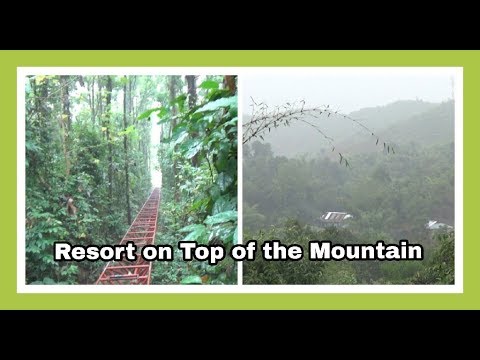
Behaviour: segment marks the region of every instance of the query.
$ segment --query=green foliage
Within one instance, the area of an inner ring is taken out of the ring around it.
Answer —
[[[204,80],[199,86],[199,88],[206,89],[217,89],[219,88],[219,84],[217,81],[211,80]]]
[[[245,284],[320,284],[325,282],[325,277],[324,273],[325,267],[324,263],[312,261],[308,260],[308,256],[304,256],[300,261],[264,261],[260,253],[257,254],[255,261],[244,262],[244,276],[243,280]],[[303,225],[293,220],[288,220],[280,227],[272,227],[266,231],[260,231],[253,237],[246,234],[244,235],[245,242],[253,238],[261,244],[265,241],[275,239],[279,240],[285,245],[299,245],[308,250],[308,241],[314,239],[319,234],[307,226]]]
[[[412,283],[417,284],[454,284],[455,279],[454,272],[454,251],[455,237],[453,232],[446,234],[442,234],[437,237],[439,244],[427,266],[423,269],[415,274],[412,279]]]
[[[381,153],[361,154],[351,156],[352,167],[347,170],[327,153],[296,158],[276,157],[269,143],[254,142],[243,145],[243,184],[243,221],[245,233],[256,234],[255,239],[271,240],[264,233],[271,237],[286,231],[285,219],[297,219],[312,226],[318,232],[307,240],[330,240],[336,243],[375,243],[378,239],[390,243],[404,238],[424,246],[426,257],[424,261],[394,262],[368,261],[336,262],[326,262],[316,278],[309,275],[304,278],[298,273],[294,283],[359,284],[395,284],[430,283],[448,284],[453,282],[453,238],[448,246],[437,242],[425,225],[429,219],[454,225],[454,143],[441,144],[429,147],[415,146],[397,153],[393,156],[385,156]],[[275,264],[265,264],[260,259],[252,263],[245,263],[244,272],[248,279],[245,283],[286,283],[283,267],[292,270],[293,265],[282,262]],[[344,211],[353,215],[352,219],[342,224],[342,228],[323,228],[320,218],[326,211]],[[269,272],[269,276],[263,276],[262,271]],[[275,226],[275,233],[269,232]],[[243,241],[251,240],[248,236]]]
[[[224,212],[218,213],[214,215],[210,216],[209,215],[205,221],[205,224],[210,225],[226,223],[230,221],[236,221],[237,219],[237,211],[226,211]]]
[[[190,232],[185,237],[183,240],[186,241],[196,241],[200,243],[201,244],[205,244],[207,243],[208,235],[208,231],[206,226],[202,224],[193,224],[185,227],[179,230],[179,232]]]
[[[65,284],[94,283],[104,264],[85,262],[80,263],[58,262],[53,261],[53,242],[66,240],[72,244],[90,245],[117,244],[128,227],[126,217],[124,165],[126,161],[122,136],[126,136],[129,147],[130,185],[132,211],[136,212],[146,199],[151,187],[149,166],[151,125],[147,122],[135,123],[136,114],[143,111],[152,103],[157,80],[150,77],[112,77],[112,103],[107,109],[106,76],[82,76],[82,84],[77,76],[34,76],[27,79],[25,88],[26,102],[26,215],[26,282],[34,284]],[[131,83],[129,97],[137,99],[136,106],[131,105],[127,109],[128,127],[123,126],[123,113],[115,110],[123,108],[123,103],[116,103],[125,81]],[[71,196],[73,203],[77,210],[75,215],[66,213],[66,201]],[[112,175],[112,184],[109,179],[110,170]],[[66,108],[70,111],[70,121]]]
[[[137,119],[140,120],[144,119],[149,118],[152,113],[157,112],[163,109],[161,108],[154,108],[146,111],[139,115]]]
[[[232,113],[237,111],[237,105],[238,101],[237,96],[229,96],[231,97],[221,98],[214,101],[210,101],[195,111],[195,113],[205,113],[210,112],[214,113],[219,111],[220,110],[225,108],[232,109]]]
[[[425,149],[414,149],[391,156],[379,154],[359,155],[351,158],[355,167],[347,170],[334,161],[320,156],[312,159],[298,158],[289,159],[285,157],[274,156],[268,144],[256,142],[244,146],[243,192],[244,196],[244,225],[248,231],[255,231],[276,224],[280,220],[288,218],[297,218],[310,224],[320,226],[319,219],[322,214],[328,211],[345,211],[355,216],[349,223],[351,230],[364,234],[371,238],[379,233],[389,239],[409,238],[414,239],[420,237],[429,242],[424,226],[427,221],[433,219],[449,224],[454,223],[454,170],[453,163],[454,151],[453,144],[441,145]]]
[[[151,111],[158,114],[163,131],[162,145],[159,152],[163,176],[162,197],[162,228],[174,246],[179,240],[196,241],[202,244],[225,244],[227,249],[237,241],[237,137],[237,96],[222,88],[222,78],[212,78],[204,81],[197,87],[203,91],[199,95],[200,104],[187,108],[187,94],[179,94],[164,107]],[[191,261],[191,266],[177,263],[178,272],[170,277],[158,276],[154,277],[154,282],[163,283],[188,283],[193,279],[198,283],[219,284],[236,282],[235,263],[230,259],[226,259],[215,266],[209,266],[202,262]],[[172,78],[168,85],[180,89],[182,85]]]
[[[438,237],[440,243],[431,249],[427,248],[428,261],[403,261],[399,262],[373,261],[309,261],[307,256],[308,250],[308,242],[315,240],[329,240],[336,244],[354,244],[365,243],[364,239],[357,236],[350,230],[331,227],[325,229],[317,230],[313,227],[301,224],[296,220],[288,220],[269,229],[258,231],[255,235],[245,234],[244,242],[255,238],[260,245],[267,240],[278,239],[285,245],[299,244],[304,250],[304,258],[299,261],[266,261],[262,259],[260,252],[254,261],[244,262],[244,284],[332,284],[336,285],[369,284],[454,284],[454,233],[444,234]]]
[[[202,280],[200,276],[196,275],[191,275],[184,277],[181,282],[181,284],[202,284]]]

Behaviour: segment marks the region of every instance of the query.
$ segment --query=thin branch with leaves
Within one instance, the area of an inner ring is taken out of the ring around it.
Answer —
[[[334,143],[334,139],[326,134],[319,125],[312,122],[306,119],[312,118],[316,119],[327,118],[333,115],[339,116],[351,121],[376,139],[376,145],[382,144],[387,153],[395,153],[393,146],[382,139],[373,131],[358,120],[338,111],[340,110],[333,111],[329,105],[325,105],[314,107],[305,107],[305,100],[299,102],[287,103],[281,106],[276,106],[272,108],[263,102],[258,103],[251,97],[252,116],[250,120],[243,124],[243,145],[255,138],[259,138],[263,140],[266,133],[281,126],[287,127],[294,121],[305,123],[319,133],[330,146],[333,152],[338,152],[340,164],[344,163],[347,168],[350,164],[346,157],[337,149]]]

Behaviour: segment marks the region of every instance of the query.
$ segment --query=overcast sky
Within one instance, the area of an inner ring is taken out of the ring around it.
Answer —
[[[247,113],[251,113],[251,96],[258,102],[264,102],[270,106],[280,105],[294,101],[305,100],[307,106],[329,105],[334,109],[344,113],[348,113],[362,108],[383,105],[399,100],[412,99],[419,99],[431,102],[439,102],[452,98],[452,81],[454,77],[454,68],[313,68],[275,69],[269,68],[242,75],[243,110]]]

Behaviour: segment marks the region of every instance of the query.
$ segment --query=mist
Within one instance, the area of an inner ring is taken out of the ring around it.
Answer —
[[[291,71],[268,70],[243,77],[244,124],[243,167],[243,210],[244,240],[254,239],[261,240],[280,239],[282,243],[306,245],[313,240],[327,240],[341,244],[372,244],[379,240],[393,244],[404,238],[425,248],[425,259],[411,263],[351,262],[320,263],[302,262],[289,266],[258,261],[244,265],[244,284],[450,284],[454,282],[455,168],[455,122],[456,106],[461,100],[461,80],[454,69],[436,68],[352,68],[318,69],[304,68]]]
[[[441,102],[452,98],[454,70],[436,68],[290,68],[288,73],[272,70],[242,76],[244,99],[243,105],[246,113],[251,114],[252,97],[257,103],[263,102],[273,107],[282,105],[288,102],[304,100],[308,106],[328,105],[332,108],[344,113],[348,113],[363,108],[383,105],[400,100],[422,100],[428,102]]]

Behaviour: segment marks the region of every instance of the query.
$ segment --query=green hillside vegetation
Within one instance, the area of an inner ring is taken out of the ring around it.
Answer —
[[[387,140],[396,145],[397,150],[406,150],[411,146],[421,146],[425,147],[430,145],[443,144],[454,141],[454,105],[453,101],[449,101],[437,105],[424,112],[415,115],[402,120],[397,121],[387,128],[378,132],[380,137]],[[368,152],[377,151],[378,149],[372,140],[359,135],[351,138],[338,146],[341,148],[347,148],[349,153]]]
[[[392,243],[404,238],[424,246],[426,255],[424,261],[406,262],[341,262],[315,263],[303,261],[293,263],[256,261],[246,263],[244,269],[244,283],[303,284],[389,284],[453,283],[453,233],[441,235],[425,228],[425,223],[432,219],[454,226],[454,183],[453,102],[438,104],[408,101],[359,111],[358,116],[391,111],[388,128],[378,131],[398,146],[395,154],[383,152],[368,135],[357,135],[358,142],[350,141],[352,150],[349,156],[350,167],[339,164],[338,158],[330,159],[330,152],[287,157],[274,152],[280,141],[273,131],[269,138],[272,144],[257,141],[244,145],[243,159],[243,204],[244,240],[255,239],[261,241],[275,239],[307,246],[309,240],[329,240],[340,243],[374,243],[379,239]],[[327,211],[342,211],[354,215],[342,228],[323,227],[319,219]],[[298,137],[298,126],[293,124],[291,128],[282,128],[281,138],[290,130],[290,140],[284,144],[299,144],[307,141]],[[371,151],[364,151],[366,143],[373,143]],[[408,117],[402,117],[402,110],[407,110]],[[428,108],[425,112],[418,113],[421,107]],[[282,154],[289,150],[286,145]]]
[[[438,106],[438,104],[419,100],[401,100],[382,106],[364,108],[350,113],[349,115],[353,118],[357,119],[369,127],[379,130],[392,125],[397,122],[428,111]]]

